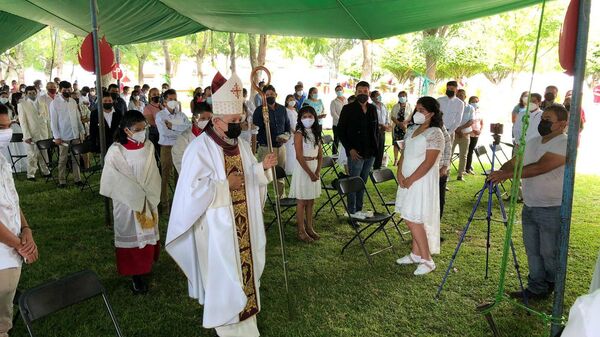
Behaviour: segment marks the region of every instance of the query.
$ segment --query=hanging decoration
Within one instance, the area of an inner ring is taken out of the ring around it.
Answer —
[[[560,35],[559,46],[559,59],[561,67],[565,70],[565,73],[572,76],[574,75],[575,51],[577,35],[578,19],[579,0],[571,0],[566,13]]]
[[[92,34],[90,32],[83,41],[78,54],[78,59],[81,66],[84,70],[95,73],[94,51]],[[100,51],[99,49],[101,64],[101,75],[105,75],[111,72],[115,65],[115,59],[113,51],[110,45],[106,40],[104,36],[99,42]]]

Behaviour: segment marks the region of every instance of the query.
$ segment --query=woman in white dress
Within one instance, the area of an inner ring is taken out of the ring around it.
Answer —
[[[297,123],[296,131],[294,135],[295,150],[296,156],[296,165],[292,177],[289,196],[297,199],[297,217],[298,239],[305,242],[310,243],[321,238],[314,230],[313,223],[313,214],[314,200],[318,198],[321,192],[320,173],[322,162],[322,147],[321,126],[316,121],[318,117],[314,109],[310,106],[306,106],[301,108],[296,119]]]
[[[296,159],[296,153],[294,143],[294,138],[296,137],[292,137],[285,143],[286,151],[286,155],[285,170],[287,175],[292,175],[297,164]],[[289,121],[290,121],[290,130],[296,130],[296,126],[298,119],[298,112],[296,109],[296,101],[293,95],[288,95],[285,102]]]
[[[129,110],[124,115],[119,126],[118,141],[112,144],[108,150],[106,156],[100,184],[100,194],[113,199],[114,234],[114,241],[116,249],[116,258],[117,270],[120,275],[132,277],[131,290],[136,294],[142,294],[148,292],[148,283],[143,276],[151,272],[154,262],[158,260],[160,241],[158,225],[158,205],[160,201],[161,185],[161,179],[154,153],[154,148],[152,142],[146,139],[146,120],[142,113],[136,110]]]
[[[439,184],[439,161],[445,142],[442,130],[443,124],[439,103],[434,98],[426,96],[417,100],[416,111],[413,117],[414,125],[408,128],[405,137],[404,148],[399,162],[397,175],[399,183],[395,207],[407,224],[413,237],[412,246],[412,252],[396,261],[399,265],[412,264],[419,264],[413,275],[423,275],[433,271],[436,267],[431,255],[440,253],[440,225]]]

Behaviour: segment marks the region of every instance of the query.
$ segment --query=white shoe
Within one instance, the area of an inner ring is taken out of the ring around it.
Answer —
[[[417,268],[414,272],[414,275],[417,276],[424,275],[429,273],[436,269],[436,266],[433,260],[428,261],[426,260],[421,260],[421,262]]]
[[[350,214],[350,217],[357,219],[364,220],[366,217],[364,213],[360,212],[357,212]]]
[[[372,211],[365,211],[367,212],[362,212],[365,216],[367,218],[373,217],[374,216],[374,212]]]
[[[422,260],[420,256],[416,255],[411,252],[410,254],[396,260],[396,263],[400,265],[418,264],[421,263]]]

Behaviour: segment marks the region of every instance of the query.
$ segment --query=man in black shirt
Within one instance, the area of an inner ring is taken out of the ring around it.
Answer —
[[[373,166],[378,149],[379,129],[377,110],[375,106],[367,102],[369,97],[369,83],[362,81],[356,85],[356,101],[348,104],[342,108],[338,125],[339,137],[347,153],[349,172],[350,176],[360,176],[366,184],[370,172]],[[366,213],[362,212],[364,191],[356,193],[352,193],[348,195],[348,207],[352,217],[363,219],[367,217]]]
[[[277,155],[278,161],[277,165],[285,168],[286,150],[285,144],[291,136],[291,129],[287,111],[285,107],[275,102],[277,95],[275,89],[271,84],[262,88],[266,97],[269,114],[271,137],[274,153]],[[259,128],[257,138],[258,147],[257,152],[257,157],[260,162],[268,152],[267,140],[262,110],[264,106],[260,105],[256,109],[253,114],[253,124]],[[283,179],[279,179],[278,184],[279,196],[283,198],[285,183]]]
[[[121,117],[127,110],[128,112],[127,103],[121,97],[119,93],[119,87],[115,84],[110,84],[108,88],[109,93],[113,99],[113,103],[115,111],[121,114]]]

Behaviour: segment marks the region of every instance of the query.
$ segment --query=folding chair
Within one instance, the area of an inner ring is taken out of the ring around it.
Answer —
[[[286,211],[291,209],[293,210],[292,214],[281,224],[286,225],[295,217],[296,213],[297,201],[295,198],[290,198],[286,197],[280,199],[280,207],[282,216]],[[275,169],[276,169],[276,179],[284,179],[289,191],[290,182],[284,168],[277,165]],[[276,210],[276,206],[275,202],[271,197],[269,193],[267,193],[267,199],[271,206],[275,215]],[[276,214],[274,218],[267,226],[266,229],[267,230],[275,223],[277,219]]]
[[[382,168],[384,169],[375,170],[371,172],[370,177],[372,183],[381,201],[381,205],[385,207],[388,213],[393,214],[395,213],[395,199],[390,201],[386,200],[378,187],[381,184],[389,181],[393,181],[395,185],[394,185],[397,189],[398,184],[397,180],[392,170],[388,168]],[[403,235],[409,232],[401,232],[398,226],[398,224],[403,220],[397,221],[392,216],[391,220],[395,227],[398,233],[402,240],[405,240]]]
[[[92,176],[96,174],[101,173],[102,169],[100,163],[92,150],[91,146],[86,142],[78,144],[71,144],[69,147],[71,154],[77,158],[82,158],[80,157],[87,154],[91,154],[90,164],[87,168],[82,165],[80,159],[76,160],[77,166],[79,167],[80,173],[82,180],[82,184],[80,188],[82,192],[87,186],[92,193],[94,192],[91,185],[89,181]]]
[[[86,270],[70,275],[58,280],[50,282],[24,292],[19,296],[19,309],[27,330],[31,337],[35,336],[33,330],[32,323],[49,315],[71,306],[99,296],[101,296],[114,326],[117,337],[123,337],[116,317],[108,300],[106,291],[93,271]]]
[[[366,188],[363,180],[359,177],[350,177],[338,180],[338,190],[341,197],[342,203],[348,214],[350,214],[347,204],[344,198],[350,193],[355,193],[360,191],[364,191],[374,211],[374,216],[363,219],[358,219],[348,216],[348,224],[355,230],[355,235],[342,247],[341,255],[349,245],[357,239],[370,265],[372,265],[372,256],[391,249],[395,255],[396,253],[385,227],[394,215],[392,214],[379,213],[376,208]],[[383,232],[389,245],[373,253],[369,253],[366,247],[365,243],[378,232]],[[363,238],[365,232],[369,233]]]
[[[322,141],[323,143],[322,147],[323,155],[325,155],[329,154],[333,155],[333,148],[335,145],[333,139],[334,138],[330,135],[323,135]]]
[[[54,143],[53,139],[46,139],[42,140],[36,142],[36,145],[39,151],[43,153],[44,151],[48,154],[46,156],[42,155],[44,162],[50,171],[50,175],[46,178],[46,182],[53,180],[56,184],[57,180],[52,173],[58,166],[58,146]]]
[[[486,147],[482,145],[475,148],[475,153],[483,173],[481,173],[487,177],[490,173],[491,170],[486,170],[482,160],[481,161],[481,157],[485,156],[490,164],[492,160],[492,159]],[[504,183],[499,183],[502,189],[506,194],[506,189],[503,184]],[[500,165],[495,165],[495,170],[499,169]]]
[[[16,164],[21,160],[28,157],[26,156],[28,155],[18,154],[13,154],[10,146],[7,147],[10,157],[11,163],[11,167],[13,171],[13,173],[17,174]],[[13,133],[11,138],[10,143],[18,144],[23,142],[23,133]]]
[[[338,192],[337,185],[337,180],[340,176],[336,168],[336,163],[332,157],[324,157],[322,163],[320,177],[322,191],[325,191],[327,198],[327,200],[319,207],[315,213],[315,219],[318,217],[319,213],[323,208],[329,204],[331,207],[337,218],[339,216],[335,207],[339,203],[341,198]],[[333,171],[335,178],[328,183],[325,182],[327,176],[330,171]]]
[[[451,157],[451,164],[456,171],[458,171],[458,168],[455,163],[456,160],[459,160],[460,156],[460,154],[458,153],[453,153]]]

